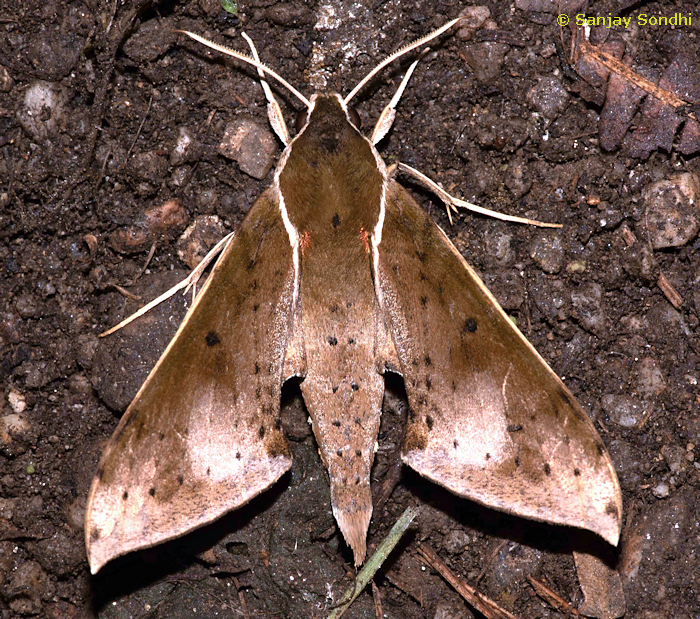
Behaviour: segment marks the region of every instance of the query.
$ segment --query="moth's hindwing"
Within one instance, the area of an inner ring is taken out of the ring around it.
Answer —
[[[294,274],[291,245],[280,215],[276,193],[269,189],[259,198],[217,264],[194,307],[121,420],[105,450],[89,494],[86,519],[86,541],[92,573],[113,558],[181,535],[242,505],[274,483],[291,465],[288,447],[278,424],[286,345],[291,327]]]
[[[394,338],[410,406],[409,419],[402,460],[421,474],[457,494],[503,511],[537,520],[590,529],[616,545],[621,525],[621,493],[613,465],[592,423],[564,385],[512,323],[450,241],[405,191],[395,182],[388,188],[385,225],[379,251],[378,286],[387,322]]]

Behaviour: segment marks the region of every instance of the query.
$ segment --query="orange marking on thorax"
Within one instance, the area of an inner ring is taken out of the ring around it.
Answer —
[[[307,249],[310,243],[310,236],[308,231],[305,231],[301,236],[300,241],[300,245],[302,256],[303,257],[306,249]]]
[[[365,250],[365,253],[369,255],[370,251],[369,240],[369,233],[362,227],[361,226],[359,233],[361,239]]]

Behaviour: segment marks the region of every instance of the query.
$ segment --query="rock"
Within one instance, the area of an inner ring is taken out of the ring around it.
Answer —
[[[139,153],[132,156],[129,162],[129,172],[138,180],[145,181],[154,185],[158,185],[163,179],[168,167],[168,163],[164,156],[154,151]]]
[[[638,399],[630,396],[622,395],[608,394],[601,397],[601,404],[610,421],[622,427],[631,428],[636,426],[640,423],[644,416],[646,411],[646,406]]]
[[[594,555],[577,551],[573,553],[578,578],[584,598],[578,610],[585,616],[600,619],[616,619],[625,615],[626,607],[624,592],[619,574],[598,557]]]
[[[249,118],[241,117],[228,124],[218,148],[219,152],[226,157],[236,161],[243,172],[257,179],[263,179],[269,173],[278,150],[274,135]]]
[[[66,109],[69,97],[67,89],[58,84],[42,81],[36,81],[26,90],[24,98],[24,106],[18,112],[18,120],[33,140],[41,143],[51,135],[56,133],[61,129],[65,130],[67,120]]]
[[[449,554],[454,555],[461,554],[467,548],[471,541],[468,535],[462,530],[457,529],[449,532],[443,539],[443,545],[445,549]]]
[[[560,80],[556,77],[545,77],[539,79],[538,84],[532,87],[525,97],[532,107],[549,120],[553,120],[563,113],[569,102],[570,96]]]
[[[638,513],[622,540],[619,570],[627,596],[629,617],[658,617],[678,619],[689,615],[679,612],[678,603],[683,601],[682,608],[697,608],[697,596],[695,583],[697,576],[695,566],[700,550],[700,527],[696,514],[697,506],[700,502],[700,491],[687,485],[669,498],[649,505],[640,504]],[[646,614],[653,609],[660,614]]]
[[[177,26],[174,20],[167,19],[151,19],[144,22],[135,33],[127,39],[123,45],[124,53],[133,60],[140,63],[151,62],[167,52],[175,42],[177,35],[174,30]]]
[[[512,592],[519,590],[527,576],[537,572],[542,567],[543,559],[543,552],[539,550],[512,542],[508,542],[499,552],[488,577],[492,589],[496,591],[506,590]]]
[[[81,567],[86,559],[83,541],[66,536],[63,532],[59,532],[49,538],[30,545],[36,558],[45,570],[60,577],[66,577]]]
[[[460,40],[464,41],[469,40],[474,32],[482,28],[491,15],[490,9],[484,5],[478,6],[469,6],[460,11],[458,17],[460,18],[459,27],[455,36]]]
[[[180,259],[192,269],[196,267],[213,247],[218,242],[228,233],[219,217],[214,215],[200,216],[188,227],[177,242],[177,252]]]
[[[7,398],[11,408],[18,415],[24,412],[26,408],[26,401],[24,395],[11,388],[7,397]]]
[[[636,389],[639,394],[646,398],[651,398],[657,396],[666,389],[666,382],[663,374],[661,370],[654,359],[650,357],[646,357],[641,359],[636,369],[637,380],[636,383]]]
[[[446,600],[442,600],[437,603],[433,617],[433,619],[473,619],[474,615],[462,604],[461,606],[455,603]]]
[[[464,51],[464,55],[468,64],[472,69],[478,81],[482,83],[489,83],[498,79],[506,52],[511,48],[503,43],[489,42],[467,45]]]
[[[530,248],[530,256],[545,273],[556,274],[561,270],[564,264],[564,251],[562,239],[560,234],[542,232],[537,234],[531,243]]]
[[[646,207],[646,215],[644,219],[644,228],[654,249],[683,246],[695,236],[700,228],[700,213],[698,209],[698,200],[700,200],[700,181],[696,175],[691,173],[684,173],[668,179],[655,182],[644,190],[643,195]]]
[[[195,141],[195,137],[191,129],[185,126],[180,126],[178,133],[178,137],[174,145],[169,154],[170,164],[173,166],[180,166],[196,157],[199,145]]]
[[[17,614],[25,615],[36,614],[42,610],[42,600],[50,598],[53,592],[53,585],[46,573],[36,561],[25,561],[10,573],[3,587],[6,599],[9,598],[9,608]]]
[[[117,252],[127,254],[140,252],[149,248],[151,244],[161,236],[167,236],[185,227],[189,217],[180,200],[174,199],[145,210],[142,218],[133,225],[121,227],[112,234],[109,241],[111,247]]]
[[[574,313],[582,327],[590,331],[599,337],[605,337],[609,326],[609,322],[603,307],[603,287],[596,283],[588,283],[582,285],[571,293],[571,300]]]
[[[680,474],[686,471],[688,463],[686,456],[686,449],[685,449],[678,445],[664,445],[661,449],[661,453],[669,468],[673,474]]]
[[[14,439],[22,439],[28,433],[32,426],[23,417],[18,414],[10,414],[0,418],[0,441],[4,444],[8,444]]]

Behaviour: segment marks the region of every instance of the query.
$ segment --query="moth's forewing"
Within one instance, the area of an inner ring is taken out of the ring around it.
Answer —
[[[616,545],[621,525],[621,493],[613,465],[593,425],[562,382],[515,327],[442,231],[397,183],[392,183],[388,196],[383,237],[379,249],[378,290],[395,344],[411,410],[402,459],[416,471],[459,495],[507,512],[537,520],[590,529]]]
[[[292,465],[287,445],[278,424],[286,345],[292,325],[294,273],[291,246],[281,216],[275,191],[269,189],[258,199],[215,268],[192,310],[131,404],[106,447],[88,497],[86,520],[86,542],[92,573],[117,556],[175,538],[242,505],[274,483]]]

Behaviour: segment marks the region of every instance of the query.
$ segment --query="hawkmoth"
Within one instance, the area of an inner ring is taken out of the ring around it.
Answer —
[[[308,100],[294,90],[306,106],[306,117],[297,136],[290,141],[281,115],[265,82],[272,123],[285,146],[270,187],[262,193],[219,258],[210,277],[178,331],[127,410],[104,451],[89,494],[86,517],[86,544],[93,574],[112,558],[180,536],[242,506],[276,482],[292,464],[279,419],[281,386],[287,379],[298,376],[321,457],[329,474],[332,511],[358,566],[364,559],[372,506],[369,480],[376,446],[386,371],[402,375],[410,408],[401,459],[419,473],[462,497],[526,518],[589,529],[616,545],[621,523],[621,493],[613,465],[592,423],[566,387],[514,325],[448,238],[395,179],[395,165],[388,169],[375,147],[391,125],[395,100],[384,111],[370,140],[359,131],[348,103],[359,87],[344,98],[337,94],[315,94]],[[208,43],[254,65],[260,73],[279,77],[256,60]],[[456,20],[411,46],[417,48],[455,24]]]

